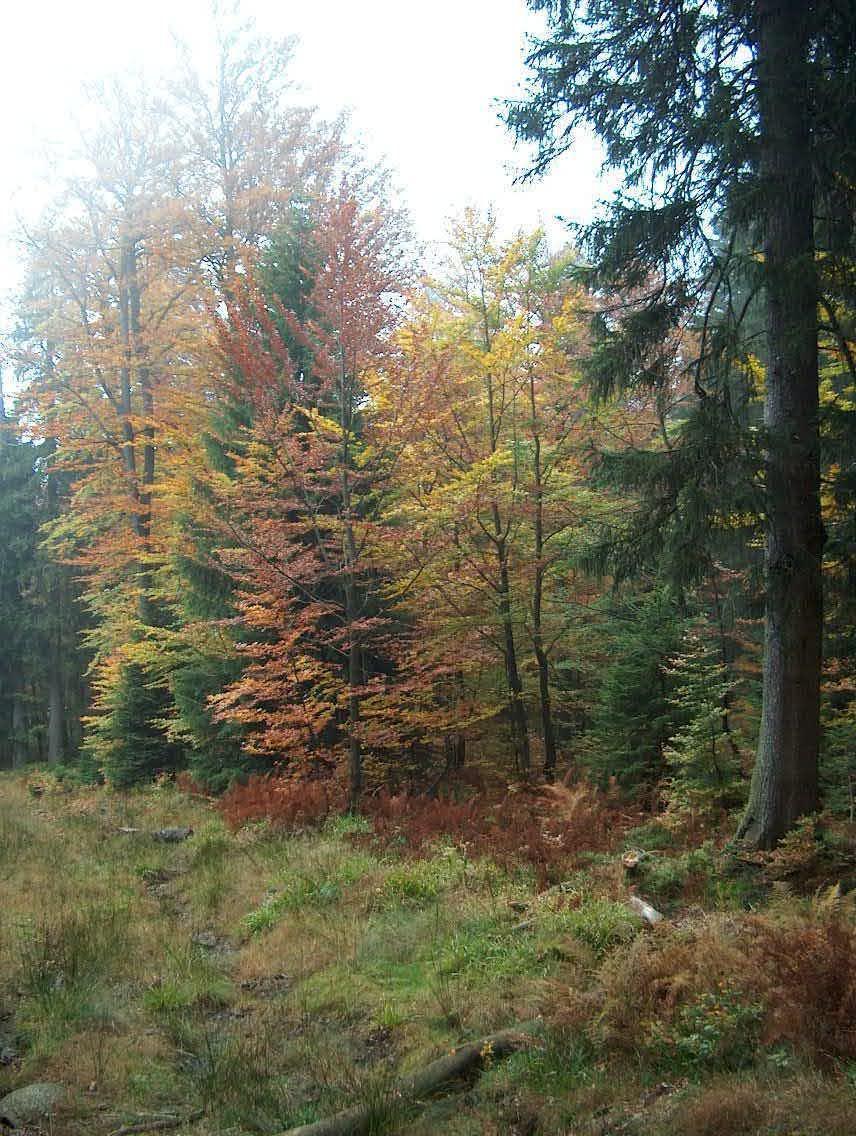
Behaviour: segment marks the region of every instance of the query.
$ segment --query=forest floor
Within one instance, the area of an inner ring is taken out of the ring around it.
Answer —
[[[548,887],[523,860],[518,867],[473,854],[450,833],[415,854],[358,816],[331,820],[313,832],[283,833],[259,823],[230,832],[215,806],[167,784],[134,793],[79,789],[8,775],[0,780],[0,1095],[35,1082],[56,1082],[66,1090],[63,1103],[41,1129],[56,1136],[159,1130],[203,1136],[279,1133],[354,1106],[364,1109],[364,1132],[613,1136],[852,1136],[856,1111],[856,955],[852,832],[840,827],[820,840],[805,829],[778,854],[746,863],[713,839],[679,842],[662,824],[616,827],[610,847],[578,855]],[[455,1047],[521,1023],[521,1046],[505,1060],[484,1052],[480,1071],[422,1100],[399,1092],[400,1080]],[[650,928],[627,906],[633,887],[664,915]],[[170,826],[191,826],[189,838],[167,843],[151,835]]]

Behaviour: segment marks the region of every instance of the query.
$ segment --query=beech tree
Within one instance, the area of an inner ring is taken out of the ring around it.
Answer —
[[[766,530],[766,606],[762,722],[750,799],[739,833],[751,845],[769,848],[802,816],[817,809],[822,616],[818,396],[818,303],[851,248],[854,144],[845,126],[854,114],[852,12],[831,0],[588,0],[529,0],[548,17],[548,34],[530,51],[531,82],[528,97],[508,107],[508,121],[518,138],[539,147],[530,173],[540,172],[573,144],[575,128],[589,122],[605,144],[607,164],[623,172],[623,188],[584,236],[596,284],[634,299],[599,322],[592,374],[602,394],[619,387],[667,389],[674,373],[661,365],[657,345],[677,327],[696,329],[698,348],[683,360],[701,410],[715,407],[729,420],[727,374],[752,360],[746,320],[756,296],[763,305],[766,346],[763,495]]]
[[[235,576],[238,614],[245,634],[239,648],[247,663],[241,677],[211,701],[218,717],[245,726],[249,748],[283,760],[298,755],[322,767],[334,768],[344,759],[350,804],[356,807],[363,788],[365,750],[377,737],[378,703],[386,684],[379,658],[386,657],[389,619],[378,601],[384,576],[381,549],[391,538],[381,511],[389,475],[387,447],[371,430],[375,374],[395,357],[394,335],[405,279],[405,237],[400,216],[386,206],[370,176],[357,173],[313,206],[311,233],[313,284],[307,300],[295,312],[234,281],[228,316],[220,325],[221,352],[249,409],[249,424],[234,440],[236,476],[222,487],[222,514],[229,543],[219,554]],[[369,697],[375,704],[371,719],[362,710]]]
[[[578,294],[568,281],[567,260],[549,258],[540,231],[500,242],[492,217],[480,218],[469,210],[452,232],[452,259],[446,279],[427,282],[404,337],[420,428],[408,440],[402,465],[401,519],[411,563],[412,590],[435,640],[454,642],[461,678],[493,668],[498,675],[493,707],[483,699],[481,716],[502,712],[508,723],[517,775],[525,779],[532,774],[529,703],[536,701],[541,727],[544,775],[552,780],[558,760],[550,660],[564,629],[567,609],[558,599],[559,581],[568,579],[567,546],[570,529],[582,530],[596,508],[595,495],[584,488],[584,396],[574,355],[582,348],[583,330],[577,314]],[[526,674],[533,669],[538,679],[535,699],[526,691]]]
[[[77,176],[67,179],[50,218],[27,234],[29,284],[20,308],[22,333],[16,362],[28,381],[22,400],[33,433],[56,442],[53,465],[69,474],[69,508],[50,525],[50,547],[56,557],[75,564],[86,580],[85,595],[94,618],[87,637],[95,656],[94,684],[96,715],[90,720],[89,745],[94,757],[116,771],[126,762],[144,775],[159,767],[167,751],[161,731],[148,721],[164,713],[165,692],[151,687],[138,648],[159,618],[155,575],[164,553],[168,526],[163,489],[169,470],[193,445],[187,425],[193,385],[189,380],[197,354],[195,326],[198,291],[194,259],[187,254],[185,210],[170,197],[170,170],[174,154],[153,100],[146,92],[114,84],[98,94],[101,122],[80,140]],[[145,737],[145,744],[127,734],[132,719]]]
[[[176,181],[194,216],[199,255],[217,289],[221,292],[231,274],[250,259],[287,218],[295,199],[321,193],[332,184],[344,152],[342,119],[322,123],[312,109],[294,100],[290,69],[296,42],[293,36],[278,40],[258,35],[251,21],[224,20],[214,12],[215,55],[209,66],[202,64],[188,46],[179,44],[180,68],[165,107],[180,158],[175,167]]]

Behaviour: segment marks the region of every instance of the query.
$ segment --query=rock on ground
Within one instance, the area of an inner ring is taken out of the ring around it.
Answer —
[[[41,1120],[51,1115],[66,1096],[66,1089],[59,1084],[45,1082],[28,1085],[11,1092],[0,1100],[0,1121],[14,1128],[19,1127],[30,1122]]]

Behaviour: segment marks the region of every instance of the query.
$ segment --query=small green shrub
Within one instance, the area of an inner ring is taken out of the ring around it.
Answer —
[[[193,884],[194,898],[205,914],[212,917],[219,909],[225,896],[228,883],[227,868],[227,858],[232,845],[229,835],[220,821],[210,821],[191,839]]]
[[[263,1028],[248,1035],[209,1028],[200,1032],[194,1048],[193,1059],[187,1063],[187,1073],[200,1105],[207,1114],[217,1115],[223,1125],[263,1132],[276,1130],[291,1125],[292,1103],[286,1086],[276,1075],[277,1052],[269,1028]]]
[[[340,858],[327,857],[311,871],[292,871],[259,907],[245,916],[242,925],[245,933],[258,934],[269,930],[277,924],[284,913],[308,909],[322,909],[338,902],[346,889],[354,884],[375,867],[376,863],[371,856],[356,851],[350,854],[340,854]]]
[[[561,910],[553,913],[551,921],[555,929],[569,932],[588,947],[599,957],[617,945],[631,941],[641,928],[641,920],[629,910],[625,904],[603,898],[591,898],[575,909]]]
[[[168,949],[165,954],[166,970],[144,994],[143,1006],[150,1013],[170,1019],[200,1007],[213,1008],[227,1005],[232,995],[232,985],[215,964],[204,952],[194,945],[178,949]]]
[[[760,1003],[747,1001],[744,993],[720,984],[716,990],[702,992],[692,1001],[681,1007],[674,1021],[668,1025],[655,1021],[651,1027],[651,1048],[661,1065],[692,1075],[716,1071],[737,1071],[753,1064],[757,1053],[764,1008]]]
[[[509,1082],[517,1088],[523,1086],[542,1095],[553,1097],[570,1095],[589,1074],[599,1055],[591,1041],[578,1031],[559,1029],[549,1029],[537,1046],[528,1047],[511,1056],[497,1078]]]
[[[665,856],[653,856],[642,860],[640,877],[645,890],[656,900],[664,901],[678,897],[691,886],[701,893],[706,895],[712,887],[717,873],[717,865],[712,845],[706,844],[673,857]]]
[[[651,820],[627,832],[624,842],[625,849],[639,849],[647,851],[653,851],[673,848],[675,841],[675,832],[657,820]]]
[[[62,907],[57,911],[43,914],[39,919],[26,922],[19,927],[18,946],[21,985],[25,994],[44,1004],[54,1001],[58,994],[78,990],[87,990],[111,975],[114,966],[125,955],[129,940],[129,920],[126,905],[107,903],[92,906]]]
[[[536,941],[532,935],[516,933],[507,922],[498,917],[484,916],[468,920],[453,930],[437,945],[437,969],[441,974],[459,976],[470,984],[487,985],[497,981],[542,971]]]
[[[363,815],[354,813],[345,813],[331,818],[325,823],[324,830],[331,838],[340,839],[355,836],[368,836],[374,831],[371,821]]]
[[[467,863],[456,849],[449,847],[429,859],[423,859],[403,862],[388,872],[381,886],[380,899],[382,904],[395,905],[423,906],[437,900],[440,895],[454,887],[463,880]]]
[[[214,820],[208,822],[191,838],[190,845],[192,852],[192,867],[199,869],[221,866],[224,859],[232,846],[232,842],[228,833],[222,823]]]
[[[37,1059],[51,1055],[74,1030],[100,1021],[112,1015],[107,990],[127,957],[129,942],[127,909],[123,906],[108,903],[71,909],[64,907],[17,927],[18,985],[22,995],[16,1011],[17,1026],[32,1056]]]

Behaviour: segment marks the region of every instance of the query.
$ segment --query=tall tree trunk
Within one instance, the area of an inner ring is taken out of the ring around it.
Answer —
[[[533,472],[535,491],[534,539],[535,574],[532,599],[532,638],[539,679],[539,697],[544,753],[543,775],[548,783],[554,781],[557,759],[557,754],[549,685],[549,665],[544,646],[542,624],[543,590],[546,567],[544,557],[544,479],[541,452],[541,440],[538,422],[534,373],[530,372],[529,383],[530,409],[530,425],[533,442]]]
[[[358,807],[363,789],[363,756],[359,735],[360,699],[359,689],[362,683],[361,641],[355,627],[359,616],[356,574],[356,566],[358,554],[352,516],[351,448],[355,395],[354,385],[348,375],[343,354],[340,346],[340,418],[342,434],[340,478],[343,570],[342,581],[345,619],[348,630],[348,750],[349,770],[349,807],[354,812]]]
[[[494,501],[492,505],[493,537],[497,555],[499,572],[497,585],[499,613],[503,637],[503,650],[516,774],[525,780],[529,779],[531,768],[528,722],[517,658],[512,615],[510,580],[508,568],[508,547],[498,504]],[[488,372],[486,378],[489,443],[491,455],[497,451],[500,434],[492,374]],[[481,292],[482,331],[484,351],[490,352],[492,339],[483,282]]]
[[[135,535],[140,536],[140,518],[135,437],[135,431],[132,418],[133,412],[132,389],[133,363],[133,350],[131,322],[130,280],[135,258],[134,244],[130,237],[122,237],[120,250],[119,291],[119,314],[122,360],[120,367],[120,405],[122,418],[123,444],[122,448],[123,462],[131,500],[131,524]]]
[[[154,402],[151,373],[142,332],[141,301],[137,249],[135,244],[130,247],[128,259],[128,277],[129,325],[133,356],[140,393],[142,414],[145,421],[141,431],[143,440],[140,498],[140,535],[145,542],[149,539],[151,532],[152,489],[155,475],[155,449]]]
[[[512,616],[507,544],[502,537],[498,537],[496,544],[499,567],[499,612],[503,635],[506,678],[516,773],[526,781],[530,776],[531,764],[527,716],[518,664]],[[497,524],[499,511],[495,511]]]
[[[65,755],[65,711],[63,678],[58,659],[52,660],[49,677],[48,700],[48,763],[55,764],[61,762]]]
[[[757,0],[757,64],[763,201],[766,214],[765,265],[769,359],[765,400],[767,525],[765,559],[766,595],[762,717],[757,759],[748,804],[738,835],[752,846],[770,849],[801,815],[817,809],[822,611],[821,568],[823,537],[819,497],[818,372],[811,139],[807,83],[810,6],[803,0]]]
[[[11,720],[11,744],[12,768],[17,770],[25,765],[29,756],[27,741],[27,719],[23,692],[17,690],[13,696]]]
[[[63,668],[63,636],[70,606],[66,602],[65,588],[61,580],[55,573],[50,576],[49,599],[53,627],[48,643],[48,708],[47,759],[50,764],[61,763],[66,756],[66,721],[65,688]],[[45,486],[48,516],[53,517],[59,512],[56,475],[48,468]],[[52,348],[48,345],[48,371],[53,372]],[[47,442],[48,454],[52,455],[56,447],[55,440]]]
[[[352,628],[349,646],[348,673],[349,694],[348,698],[349,718],[349,808],[354,812],[359,806],[363,785],[362,749],[358,733],[360,710],[358,690],[361,679],[361,656],[359,642]]]
[[[125,253],[128,318],[128,344],[134,375],[140,392],[140,408],[145,421],[140,431],[141,439],[142,469],[133,469],[135,478],[134,495],[136,510],[134,528],[142,546],[141,551],[144,558],[150,540],[152,523],[152,492],[155,475],[155,448],[154,401],[150,368],[142,334],[141,295],[138,264],[138,252],[136,240],[132,237],[127,243]],[[147,625],[153,624],[153,612],[150,600],[150,575],[144,559],[138,571],[140,590],[139,608],[141,621]],[[139,444],[140,439],[134,439],[135,449]]]

